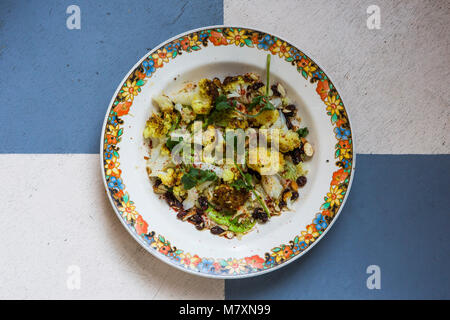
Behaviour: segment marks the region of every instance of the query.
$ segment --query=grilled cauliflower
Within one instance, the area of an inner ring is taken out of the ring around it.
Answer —
[[[163,94],[158,96],[157,96],[153,99],[154,101],[159,107],[161,111],[165,112],[169,111],[169,112],[173,110],[173,104],[169,97]]]
[[[263,125],[266,127],[270,126],[271,125],[276,122],[279,116],[279,114],[278,110],[274,109],[276,110],[266,110],[254,118],[255,122],[259,125]]]
[[[188,84],[174,95],[173,96],[172,101],[176,104],[178,104],[190,106],[192,103],[193,98],[196,91],[196,87],[197,86],[192,83],[188,83]]]
[[[218,95],[218,89],[214,83],[214,82],[208,79],[201,79],[198,84],[198,89],[195,93],[192,100],[192,108],[195,114],[208,114],[213,107],[213,103]]]
[[[249,150],[249,156],[248,167],[258,172],[263,175],[273,174],[279,171],[283,168],[284,164],[284,158],[282,154],[277,151],[272,151],[269,149],[262,147],[257,147]]]
[[[297,133],[291,130],[287,130],[289,131],[283,131],[280,133],[279,140],[279,150],[284,153],[291,151],[300,146],[300,139]]]
[[[177,176],[174,169],[172,168],[167,169],[167,171],[159,174],[158,173],[158,177],[161,179],[162,183],[168,187],[172,187],[175,183]]]
[[[144,138],[162,138],[168,133],[171,128],[177,117],[175,113],[171,112],[167,112],[163,114],[163,117],[157,114],[153,114],[147,122],[144,131]]]

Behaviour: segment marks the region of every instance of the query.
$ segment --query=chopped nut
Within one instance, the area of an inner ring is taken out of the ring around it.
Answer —
[[[313,147],[312,146],[309,142],[308,142],[303,145],[303,149],[306,155],[310,157],[313,155],[314,151]]]
[[[286,95],[286,92],[283,86],[279,83],[278,82],[277,89],[280,94],[282,98],[283,97]]]

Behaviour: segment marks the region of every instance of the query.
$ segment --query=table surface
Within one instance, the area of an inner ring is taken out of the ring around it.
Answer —
[[[448,1],[377,1],[381,14],[381,29],[369,30],[366,25],[368,1],[281,1],[274,5],[272,1],[154,1],[108,2],[76,1],[81,10],[81,30],[66,29],[67,4],[59,1],[23,2],[6,0],[0,3],[0,90],[2,122],[0,129],[0,173],[7,186],[0,195],[1,228],[0,241],[0,299],[69,298],[140,299],[309,298],[450,298],[449,213],[448,181],[450,177],[449,119],[450,5]],[[170,267],[150,255],[133,240],[115,216],[106,197],[99,172],[99,136],[106,108],[118,84],[131,67],[150,49],[166,39],[189,29],[215,24],[242,25],[267,30],[290,41],[310,55],[333,79],[348,108],[357,142],[358,166],[352,191],[341,216],[323,241],[304,257],[285,268],[261,277],[235,281],[212,280],[190,275]],[[382,290],[369,290],[366,286],[368,265],[380,265],[382,276]],[[80,271],[81,287],[72,291],[67,284],[72,274],[71,265]]]

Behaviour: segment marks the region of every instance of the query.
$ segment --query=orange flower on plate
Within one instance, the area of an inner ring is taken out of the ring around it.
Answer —
[[[333,177],[332,180],[331,185],[336,185],[340,184],[345,181],[345,180],[348,176],[348,172],[344,171],[344,169],[341,169],[333,173]]]
[[[215,46],[226,45],[228,44],[226,39],[224,35],[223,34],[216,31],[212,30],[209,39]]]
[[[328,95],[329,89],[329,84],[327,80],[323,80],[325,81],[318,81],[318,82],[317,86],[316,91],[320,96],[323,101],[325,100]]]
[[[148,230],[148,225],[146,221],[144,220],[143,219],[141,215],[138,215],[138,216],[135,223],[135,228],[136,232],[140,235],[145,234],[147,234]]]
[[[263,268],[263,264],[265,260],[259,256],[257,255],[253,255],[255,256],[247,257],[245,259],[246,263],[252,267],[257,269],[261,269]]]
[[[126,102],[121,102],[114,107],[113,111],[117,113],[118,116],[122,116],[128,114],[130,108],[132,104],[131,101],[124,101]]]

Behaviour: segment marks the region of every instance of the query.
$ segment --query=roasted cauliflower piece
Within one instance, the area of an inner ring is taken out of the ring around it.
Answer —
[[[193,96],[192,103],[192,108],[195,114],[208,114],[212,108],[214,102],[218,95],[218,89],[214,82],[208,79],[201,79],[198,84],[198,88]]]
[[[266,110],[262,112],[262,113],[255,117],[254,116],[254,121],[259,125],[263,125],[266,127],[270,126],[271,125],[276,122],[279,116],[279,114],[278,110],[274,109],[276,110]]]
[[[225,184],[221,184],[215,188],[213,195],[213,202],[222,209],[229,211],[235,211],[245,203],[249,197],[249,193],[247,192],[238,191],[232,187]]]
[[[282,170],[284,163],[284,158],[282,154],[277,151],[273,151],[264,147],[257,147],[249,150],[248,164],[247,162],[248,167],[258,172],[262,175],[274,174]]]
[[[168,171],[158,174],[158,177],[161,179],[162,183],[163,184],[168,187],[173,187],[176,181],[177,175],[174,169],[172,168],[170,168],[166,170]]]
[[[299,147],[301,143],[301,141],[297,133],[291,130],[287,130],[289,131],[281,131],[279,137],[279,150],[284,153],[294,150],[294,149]]]
[[[178,117],[174,112],[166,112],[161,116],[157,114],[153,114],[147,121],[146,126],[144,130],[144,138],[160,138],[165,137],[176,121]]]
[[[158,106],[161,111],[165,112],[169,112],[173,110],[174,106],[172,102],[169,97],[163,94],[162,95],[156,96],[153,100]]]

